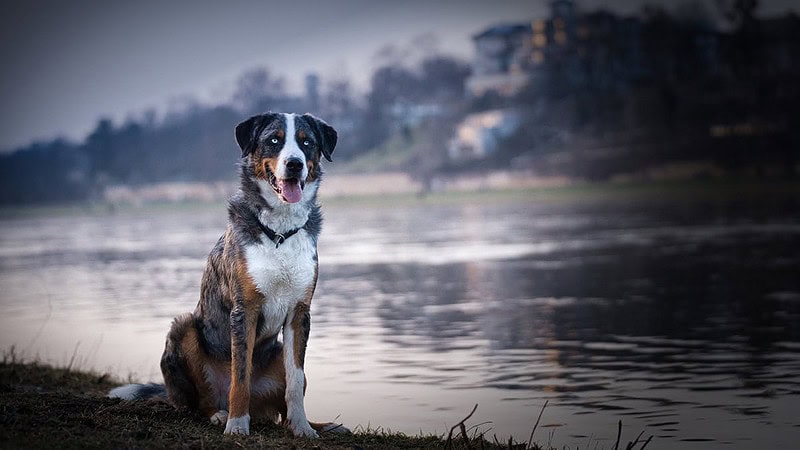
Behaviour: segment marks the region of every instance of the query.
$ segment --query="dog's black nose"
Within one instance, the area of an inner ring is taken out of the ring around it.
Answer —
[[[286,162],[286,167],[287,171],[291,174],[298,174],[302,172],[303,166],[303,161],[298,158],[289,158]]]

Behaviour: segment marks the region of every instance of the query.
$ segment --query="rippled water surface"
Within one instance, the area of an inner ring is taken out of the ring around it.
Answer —
[[[379,426],[409,433],[446,431],[479,403],[473,422],[496,436],[526,441],[545,400],[549,402],[534,439],[559,445],[613,447],[618,419],[624,422],[623,438],[633,439],[639,431],[655,435],[652,448],[760,448],[771,445],[791,448],[800,438],[800,218],[796,200],[755,200],[734,202],[539,203],[530,201],[389,206],[325,205],[326,222],[320,242],[320,279],[312,310],[312,334],[307,359],[309,416],[322,421],[339,417],[346,425]],[[66,365],[74,356],[82,366],[146,380],[160,380],[158,361],[171,317],[194,308],[205,258],[226,225],[224,206],[198,209],[148,210],[84,216],[8,217],[0,220],[0,344],[33,357]]]

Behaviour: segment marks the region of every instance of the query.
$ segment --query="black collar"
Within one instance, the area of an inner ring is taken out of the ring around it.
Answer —
[[[306,224],[303,224],[300,228],[296,228],[284,233],[277,233],[273,230],[266,226],[257,218],[257,222],[262,231],[266,234],[269,239],[275,243],[277,248],[287,239],[298,232],[300,230],[305,227]]]

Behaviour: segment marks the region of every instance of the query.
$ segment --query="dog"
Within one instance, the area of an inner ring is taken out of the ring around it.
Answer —
[[[197,411],[216,425],[225,425],[224,434],[249,434],[251,414],[282,422],[296,437],[315,437],[326,431],[349,432],[340,424],[308,422],[304,408],[305,378],[304,363],[310,328],[310,307],[318,276],[317,242],[322,220],[317,194],[322,174],[320,159],[331,161],[338,134],[332,126],[309,114],[268,113],[252,116],[235,127],[235,139],[241,151],[240,188],[229,200],[227,229],[210,252],[201,283],[200,299],[194,311],[177,317],[172,323],[160,363],[165,384],[129,385],[113,389],[108,396],[130,400],[162,396],[176,407]]]

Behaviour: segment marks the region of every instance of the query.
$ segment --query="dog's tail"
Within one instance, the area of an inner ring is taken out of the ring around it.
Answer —
[[[107,397],[112,398],[118,398],[129,401],[140,400],[144,400],[156,398],[167,399],[167,394],[165,385],[161,384],[147,383],[149,384],[130,384],[114,388],[108,393]]]

